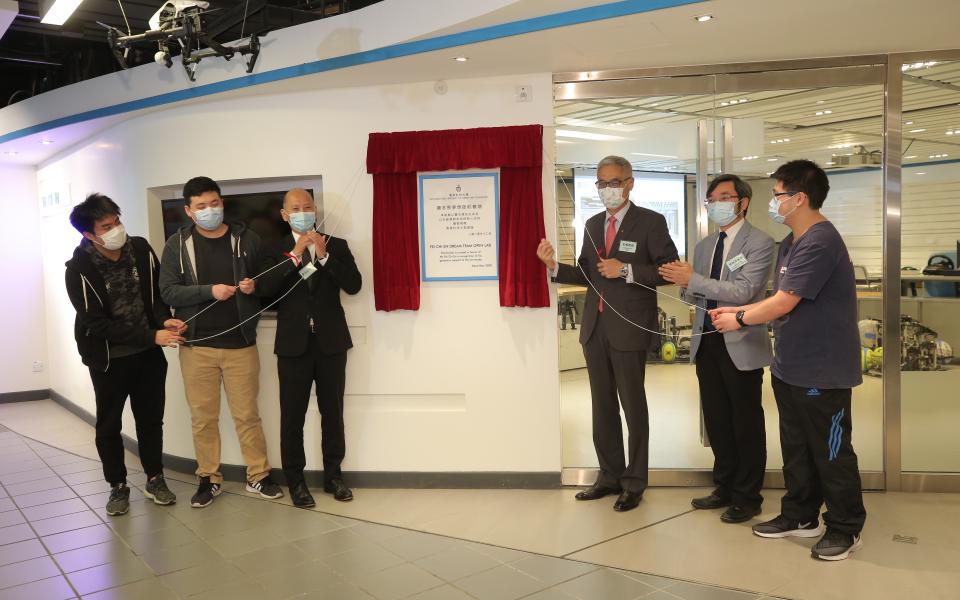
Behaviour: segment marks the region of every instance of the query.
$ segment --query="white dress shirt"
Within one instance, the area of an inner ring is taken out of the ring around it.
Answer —
[[[733,241],[742,229],[745,219],[740,219],[737,223],[731,226],[725,231],[726,235],[722,253],[722,264],[721,273],[727,268],[726,264],[729,256],[730,250],[733,244]],[[708,265],[712,265],[716,249],[716,243],[711,253],[710,261],[707,262]],[[708,272],[706,276],[710,276]]]
[[[311,260],[322,266],[326,264],[329,258],[329,252],[321,259],[317,260],[316,255],[316,249],[314,244],[310,244],[308,247],[311,256]],[[295,244],[299,242],[300,235],[297,231],[291,228]]]

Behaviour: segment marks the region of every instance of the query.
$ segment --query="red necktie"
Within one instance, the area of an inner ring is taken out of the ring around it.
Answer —
[[[616,225],[616,217],[611,215],[608,219],[608,224],[605,236],[605,258],[609,258],[617,232]],[[601,292],[601,295],[598,308],[599,312],[603,312],[604,307],[603,296]]]

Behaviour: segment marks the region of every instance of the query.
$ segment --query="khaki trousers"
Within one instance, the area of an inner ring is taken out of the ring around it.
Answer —
[[[247,466],[247,480],[255,483],[269,474],[266,443],[258,410],[257,398],[259,389],[259,355],[256,345],[238,349],[223,349],[180,345],[179,355],[187,402],[191,412],[193,438],[198,466],[195,474],[199,477],[209,477],[212,483],[221,483],[223,478],[220,472],[221,448],[219,425],[221,398],[220,393],[221,381],[226,392],[229,409],[234,422],[242,454]]]

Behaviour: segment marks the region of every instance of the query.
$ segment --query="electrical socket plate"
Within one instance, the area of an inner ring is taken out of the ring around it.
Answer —
[[[38,372],[36,373],[42,372],[44,367],[44,363],[41,361],[34,361],[32,367],[33,372]]]

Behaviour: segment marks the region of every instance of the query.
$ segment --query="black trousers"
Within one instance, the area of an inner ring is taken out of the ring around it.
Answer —
[[[90,373],[95,393],[96,411],[96,444],[102,465],[105,480],[113,486],[126,481],[127,471],[124,461],[124,448],[121,435],[122,417],[126,399],[129,395],[137,435],[140,460],[147,476],[152,477],[163,472],[162,460],[163,420],[165,405],[165,382],[167,370],[167,362],[161,349],[157,347],[131,356],[112,359],[107,372],[101,372],[91,369]]]
[[[304,480],[303,473],[306,463],[303,439],[303,430],[312,387],[316,384],[316,394],[321,420],[321,446],[325,481],[342,478],[341,465],[346,451],[343,414],[343,400],[345,385],[346,352],[331,355],[323,354],[315,338],[311,336],[311,340],[306,353],[298,357],[278,357],[281,417],[281,455],[283,471],[289,487]]]
[[[780,433],[784,464],[783,470],[787,492],[783,498],[781,511],[784,516],[803,522],[817,520],[822,503],[826,503],[827,511],[822,517],[830,529],[849,534],[858,534],[864,526],[866,514],[862,499],[862,488],[857,458],[852,446],[851,389],[824,389],[796,387],[773,377],[772,381],[780,416]]]
[[[600,468],[598,484],[642,494],[648,485],[649,439],[648,409],[644,386],[646,351],[620,351],[611,347],[605,331],[602,312],[591,336],[583,348],[591,389],[593,438]],[[620,408],[622,406],[628,429],[627,460],[625,460]]]
[[[747,508],[759,508],[763,499],[760,493],[766,466],[766,444],[764,414],[762,406],[763,369],[744,371],[737,369],[729,354],[723,335],[714,333],[702,336],[696,359],[696,365],[704,422],[715,458],[713,473],[717,495],[731,500],[733,504]]]

